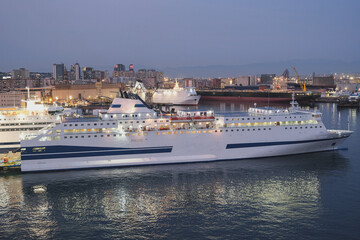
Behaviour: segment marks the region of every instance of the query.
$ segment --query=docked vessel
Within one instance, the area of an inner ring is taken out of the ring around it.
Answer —
[[[21,141],[22,162],[21,171],[26,172],[109,167],[130,166],[156,164],[182,163],[265,157],[323,151],[336,149],[352,132],[345,130],[327,130],[321,119],[321,113],[300,110],[294,103],[290,109],[264,108],[250,108],[248,112],[236,113],[215,113],[211,111],[180,111],[173,115],[167,116],[154,112],[137,96],[133,98],[122,98],[118,97],[114,99],[107,113],[100,114],[99,118],[68,119],[46,130],[40,132]]]
[[[197,94],[201,95],[202,100],[209,100],[220,101],[218,100],[227,101],[233,101],[256,102],[268,102],[275,103],[280,102],[287,103],[292,100],[292,94],[295,93],[295,98],[297,102],[304,105],[313,103],[321,94],[300,91],[294,92],[295,91],[265,90],[247,90],[225,89],[215,89],[213,90],[198,90]]]
[[[194,87],[179,87],[178,82],[176,82],[174,88],[172,89],[157,89],[154,93],[152,97],[152,102],[158,104],[164,104],[183,105],[198,105],[201,96],[197,95],[197,94]]]
[[[27,134],[33,134],[46,127],[54,123],[59,120],[59,116],[49,114],[47,107],[42,104],[38,104],[35,100],[30,100],[30,99],[26,101],[26,108],[0,108],[0,153],[4,153],[10,151],[14,151],[20,147],[20,139]]]

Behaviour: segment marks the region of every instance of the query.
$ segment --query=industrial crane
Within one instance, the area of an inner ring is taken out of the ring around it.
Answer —
[[[292,67],[294,71],[299,84],[301,89],[305,92],[306,92],[306,84],[302,82],[295,68],[296,67]]]

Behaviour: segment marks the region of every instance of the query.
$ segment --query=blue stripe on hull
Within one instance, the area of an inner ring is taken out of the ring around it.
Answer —
[[[89,157],[104,156],[125,155],[147,154],[156,153],[168,153],[172,151],[172,147],[167,147],[163,148],[151,148],[133,149],[129,148],[125,150],[111,151],[100,151],[84,152],[70,153],[48,154],[44,153],[40,154],[34,154],[32,155],[28,154],[22,155],[21,160],[34,160],[47,159],[68,158]]]
[[[26,147],[26,150],[22,152],[22,155],[30,154],[34,154],[35,152],[33,152],[33,148],[40,148],[45,147],[44,151],[42,152],[36,152],[36,153],[40,154],[41,153],[57,153],[78,152],[100,151],[117,150],[131,150],[132,148],[111,147],[106,147],[86,146],[73,146],[61,145],[58,145],[54,146],[34,146]],[[150,149],[154,148],[171,147],[169,146],[163,146],[159,147],[152,147],[140,148],[143,149]]]
[[[231,144],[227,144],[226,149],[243,148],[258,147],[271,146],[288,145],[297,144],[308,143],[326,141],[342,139],[340,138],[332,138],[328,139],[320,139],[312,140],[294,141],[289,141],[271,142],[267,142],[249,143],[245,143]],[[344,138],[346,137],[341,137]]]
[[[18,145],[21,143],[19,142],[2,142],[4,143],[0,143],[0,145]]]

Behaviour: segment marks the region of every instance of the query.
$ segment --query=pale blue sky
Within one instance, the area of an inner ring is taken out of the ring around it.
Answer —
[[[160,69],[171,67],[217,65],[235,65],[293,60],[322,59],[348,61],[360,61],[360,1],[356,0],[184,0],[134,0],[130,1],[110,0],[37,0],[0,0],[0,71],[10,71],[15,68],[25,67],[31,71],[52,71],[52,64],[64,62],[68,66],[78,61],[81,66],[92,66],[100,70],[111,69],[114,64],[121,63]]]

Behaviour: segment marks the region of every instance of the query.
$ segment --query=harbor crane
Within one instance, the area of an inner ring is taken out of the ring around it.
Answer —
[[[296,67],[292,67],[294,71],[299,84],[301,89],[305,92],[306,92],[306,84],[302,82],[295,68]]]

